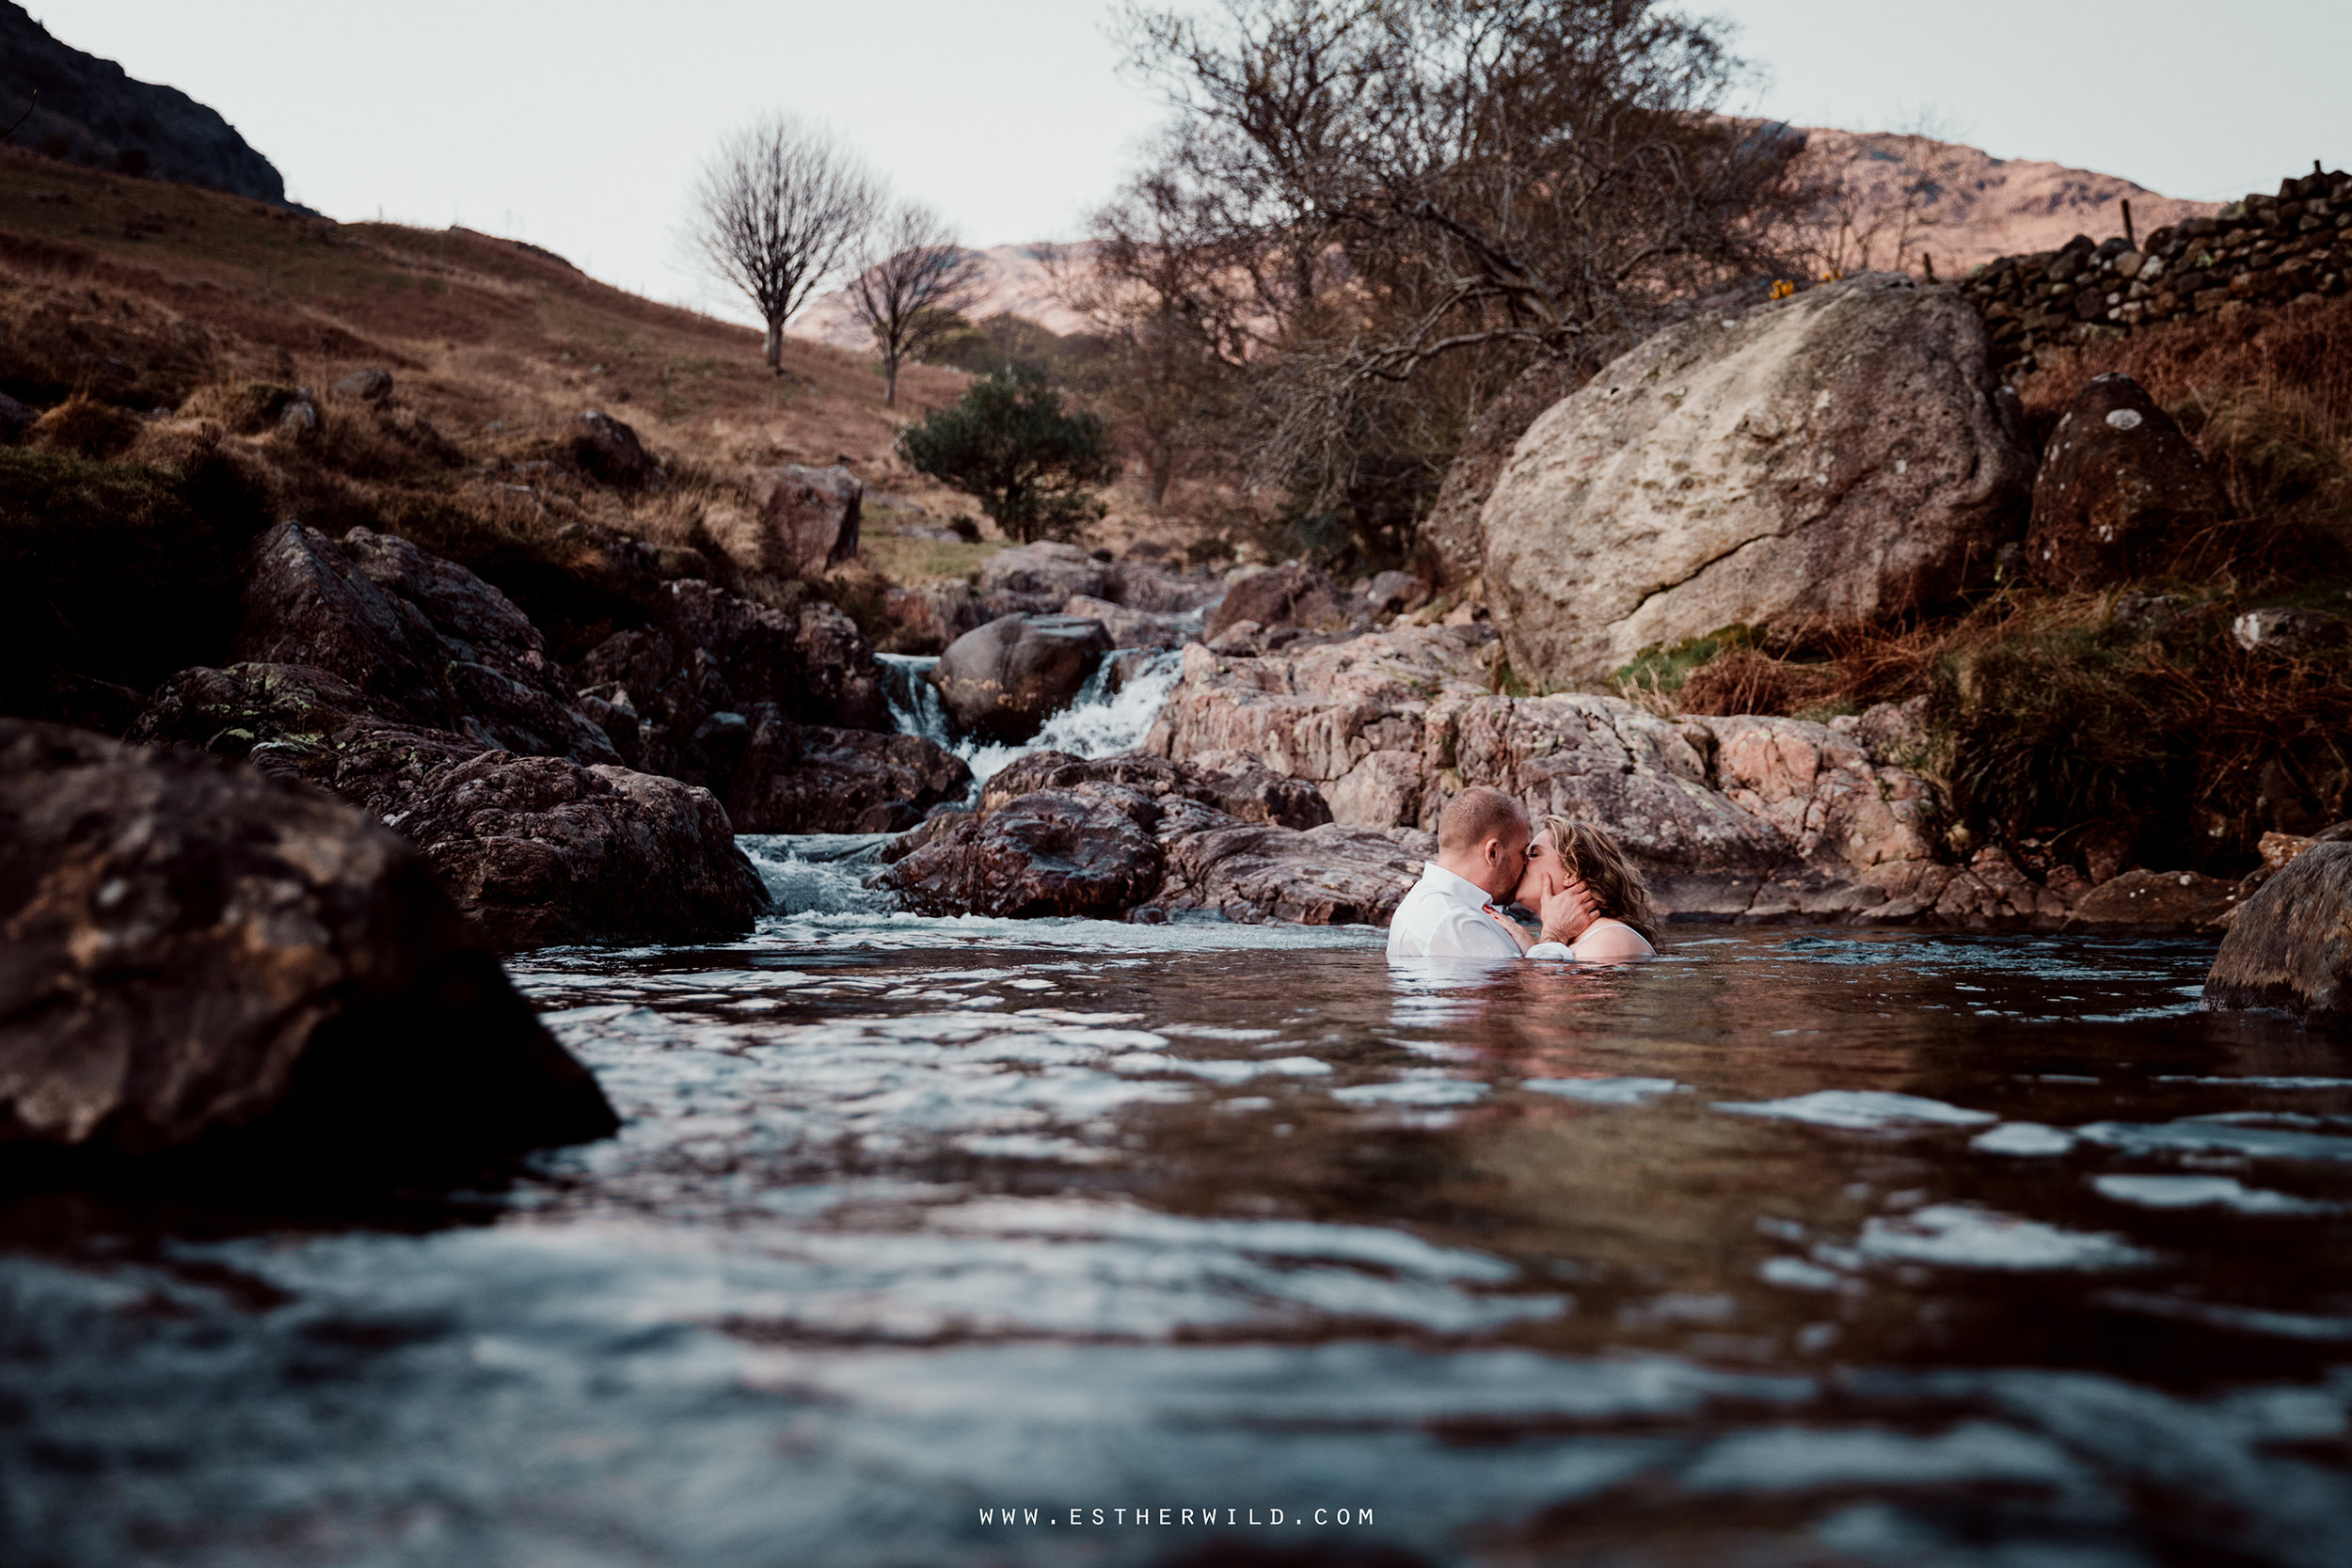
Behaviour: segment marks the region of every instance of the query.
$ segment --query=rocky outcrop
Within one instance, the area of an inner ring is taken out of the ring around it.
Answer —
[[[1544,359],[1532,364],[1480,412],[1449,465],[1436,500],[1417,534],[1417,545],[1429,571],[1442,588],[1458,588],[1478,578],[1484,569],[1484,533],[1480,516],[1501,475],[1525,433],[1543,414],[1577,389],[1585,379],[1584,368],[1572,359]]]
[[[979,568],[977,585],[982,607],[991,619],[1012,613],[1055,614],[1073,595],[1102,598],[1108,594],[1107,565],[1076,546],[1053,541],[1013,546],[990,557]]]
[[[1106,600],[1073,594],[1062,607],[1063,615],[1072,619],[1091,620],[1102,624],[1114,648],[1174,649],[1200,636],[1200,625],[1196,615],[1134,610]]]
[[[1902,275],[1867,274],[1732,316],[1700,316],[1654,336],[1544,414],[1521,440],[1481,513],[1486,596],[1518,677],[1534,687],[1587,688],[1641,651],[1739,625],[1772,635],[1859,624],[1946,600],[1991,573],[1994,549],[2019,524],[2032,467],[1994,378],[1984,324],[1950,290],[1917,286]]]
[[[1019,742],[1034,736],[1046,719],[1074,699],[1112,643],[1100,621],[1062,616],[1012,614],[1003,616],[958,639],[938,660],[930,677],[951,719],[961,730],[1007,742]]]
[[[1434,829],[1442,805],[1468,782],[1495,785],[1539,810],[1589,818],[1613,832],[1642,866],[1663,910],[1692,917],[2056,927],[2068,914],[2069,898],[2026,877],[1996,849],[1960,866],[1937,859],[1933,836],[1942,808],[1934,786],[1914,770],[1925,743],[1915,714],[1888,707],[1837,728],[1789,719],[1749,716],[1661,718],[1627,701],[1590,695],[1508,699],[1487,689],[1490,635],[1478,626],[1438,626],[1375,633],[1284,656],[1224,659],[1201,645],[1186,649],[1184,674],[1145,742],[1145,750],[1189,766],[1246,753],[1272,771],[1317,785],[1338,825],[1381,832]]]
[[[2309,845],[2242,904],[2223,939],[2204,988],[2204,1005],[2215,1009],[2281,1008],[2314,1022],[2341,1028],[2352,1022],[2352,843],[2328,842]]]
[[[2048,586],[2098,588],[2158,574],[2169,546],[2223,518],[2229,505],[2220,483],[2179,426],[2131,376],[2111,372],[2095,377],[2083,388],[2049,439],[2035,483],[2026,554],[2029,573]]]
[[[918,736],[795,725],[771,705],[758,705],[749,717],[749,741],[728,786],[727,814],[739,832],[900,832],[915,824],[931,807],[961,800],[970,791],[971,772],[961,759]]]
[[[762,559],[773,568],[789,577],[811,578],[857,555],[865,486],[844,467],[815,467],[789,464],[782,467],[755,470],[752,477],[752,496],[763,531]]]
[[[1319,570],[1294,562],[1249,573],[1232,581],[1216,609],[1207,616],[1201,637],[1211,642],[1231,628],[1248,621],[1263,630],[1295,626],[1304,631],[1329,632],[1346,629],[1358,618],[1358,608],[1329,577]]]
[[[134,741],[173,743],[248,762],[266,774],[328,790],[416,842],[460,908],[481,923],[494,944],[508,951],[552,942],[680,940],[742,933],[767,906],[763,883],[735,846],[725,814],[708,791],[616,768],[487,750],[472,736],[406,723],[380,713],[368,694],[327,672],[295,666],[248,665],[183,671],[159,689],[129,734]]]
[[[0,719],[0,1143],[147,1154],[210,1140],[276,1140],[330,1152],[454,1153],[576,1141],[613,1132],[617,1121],[592,1076],[548,1037],[410,846],[352,808],[213,757],[132,748],[65,728]]]
[[[873,880],[922,912],[1087,916],[1152,922],[1204,915],[1236,922],[1384,923],[1434,850],[1434,840],[1406,829],[1389,834],[1330,826],[1295,786],[1247,762],[1218,773],[1138,752],[1092,760],[1046,751],[1023,757],[990,781],[977,815],[937,817],[891,850],[892,865]],[[1260,814],[1247,821],[1228,806]]]
[[[275,204],[284,204],[284,184],[278,171],[217,113],[173,87],[131,79],[118,63],[88,55],[54,38],[20,6],[0,3],[0,103],[12,124],[38,92],[39,101],[11,138],[16,146],[55,150],[55,155],[82,164],[218,190]]]
[[[2073,906],[2066,930],[2196,931],[2212,929],[2236,910],[2242,895],[2238,883],[2190,871],[2153,871],[2133,868],[2087,890]]]

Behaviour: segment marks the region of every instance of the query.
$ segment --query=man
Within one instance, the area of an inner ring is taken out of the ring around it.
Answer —
[[[1390,929],[1388,955],[1391,959],[1435,958],[1517,958],[1522,947],[1506,927],[1497,901],[1507,905],[1521,883],[1531,834],[1529,819],[1518,802],[1498,790],[1474,785],[1447,803],[1438,823],[1438,854],[1398,907]],[[1543,942],[1571,944],[1595,917],[1595,903],[1581,882],[1573,880],[1542,905]]]

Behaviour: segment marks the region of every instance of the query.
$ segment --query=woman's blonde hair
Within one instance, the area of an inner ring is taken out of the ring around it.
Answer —
[[[1583,881],[1596,901],[1598,914],[1632,927],[1655,947],[1661,920],[1642,875],[1612,836],[1600,829],[1559,816],[1548,814],[1535,819],[1536,833],[1549,832],[1565,864]]]

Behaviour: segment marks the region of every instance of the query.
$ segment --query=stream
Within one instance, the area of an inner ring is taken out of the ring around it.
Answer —
[[[2352,1060],[2283,1019],[2201,1011],[2211,942],[1676,925],[1647,964],[1391,971],[1375,929],[914,918],[862,886],[879,838],[746,838],[785,911],[719,946],[542,950],[509,968],[625,1117],[618,1137],[532,1157],[459,1191],[46,1189],[0,1194],[0,1560],[12,1564],[759,1565],[1520,1563],[2107,1568],[2199,1562],[2332,1568],[2352,1559]],[[1097,754],[1136,743],[1174,676],[1163,660],[1112,693],[1094,689],[1040,742]],[[902,724],[932,721],[904,681]],[[977,776],[1017,753],[969,749]]]

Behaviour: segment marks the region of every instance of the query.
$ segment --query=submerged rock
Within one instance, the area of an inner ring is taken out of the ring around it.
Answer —
[[[2068,930],[2112,928],[2161,931],[2208,930],[2236,908],[2242,898],[2237,883],[2188,871],[2152,871],[2136,868],[2092,887],[2074,904],[2065,926]]]
[[[1649,645],[1668,645],[1739,624],[1772,632],[1860,624],[1946,600],[1991,574],[1994,550],[2020,521],[2033,470],[1994,372],[1985,324],[1957,293],[1888,274],[1866,274],[1729,317],[1704,314],[1657,334],[1548,410],[1523,436],[1480,513],[1486,594],[1516,673],[1529,685],[1570,688],[1597,681]]]
[[[930,676],[952,720],[964,731],[1015,743],[1033,737],[1048,717],[1068,705],[1083,688],[1112,641],[1100,621],[1053,615],[1012,614],[1001,617],[958,639],[936,662]]]
[[[2217,1009],[2280,1007],[2312,1022],[2341,1028],[2352,1022],[2352,843],[2324,842],[2306,847],[2246,901],[2225,935],[2204,988],[2205,1006]]]
[[[231,1133],[312,1143],[333,1153],[374,1144],[405,1154],[522,1148],[603,1136],[617,1121],[592,1076],[547,1034],[410,846],[351,808],[212,756],[133,748],[61,727],[0,719],[0,1142],[147,1154]]]

